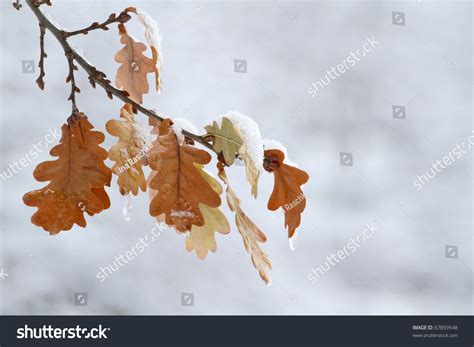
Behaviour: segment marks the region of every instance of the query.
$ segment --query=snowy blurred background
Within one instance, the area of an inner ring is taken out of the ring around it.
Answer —
[[[469,150],[418,190],[412,185],[419,175],[431,173],[432,163],[441,159],[472,134],[472,3],[412,1],[400,2],[251,2],[53,1],[54,6],[43,9],[68,30],[82,28],[128,6],[139,6],[156,19],[163,35],[164,93],[146,95],[144,104],[173,117],[185,117],[201,128],[224,112],[235,109],[257,120],[263,137],[281,140],[287,147],[291,159],[310,173],[310,182],[303,188],[308,200],[296,251],[290,251],[281,213],[265,210],[273,184],[273,176],[263,173],[258,200],[251,200],[242,166],[230,169],[230,181],[244,202],[244,208],[267,235],[269,241],[263,247],[273,261],[273,284],[267,288],[256,273],[235,227],[229,235],[217,235],[218,250],[203,261],[184,249],[184,237],[171,231],[165,232],[139,256],[101,283],[95,275],[152,229],[154,221],[148,214],[148,194],[133,198],[133,219],[126,223],[121,212],[127,200],[119,195],[115,179],[110,190],[112,208],[88,220],[87,229],[77,228],[54,237],[29,222],[35,210],[22,204],[23,193],[43,186],[32,179],[35,165],[50,158],[44,145],[46,134],[59,128],[70,113],[66,83],[67,64],[59,44],[47,32],[46,89],[42,93],[36,85],[39,35],[37,20],[26,5],[18,12],[11,7],[12,0],[2,0],[0,54],[1,88],[0,169],[3,173],[42,140],[42,151],[34,162],[0,183],[1,204],[0,209],[0,314],[457,314],[472,314],[472,154]],[[97,31],[70,41],[111,78],[118,67],[112,58],[120,46],[116,27],[107,32]],[[117,116],[122,103],[108,100],[103,90],[91,88],[81,68],[77,74],[79,88],[78,104],[98,130],[105,131],[105,121]],[[376,219],[380,229],[370,240],[312,284],[307,275]],[[379,43],[354,66],[311,96],[308,89],[357,49],[361,48],[372,37]],[[143,30],[133,23],[128,31],[143,41]],[[84,296],[78,303],[74,293],[87,293],[87,306]],[[110,148],[114,141],[110,135],[103,146]]]

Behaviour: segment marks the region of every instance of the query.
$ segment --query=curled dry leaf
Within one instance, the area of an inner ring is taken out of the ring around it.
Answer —
[[[155,76],[155,80],[156,90],[160,91],[162,86],[161,75],[162,63],[161,36],[160,31],[156,22],[150,15],[143,10],[139,8],[133,7],[129,7],[126,11],[134,13],[137,15],[138,21],[142,24],[145,29],[145,37],[147,41],[150,46],[152,53],[152,58],[154,62],[155,70],[154,68]]]
[[[40,182],[50,181],[48,185],[40,189],[24,194],[23,201],[28,206],[37,207],[38,211],[32,216],[32,223],[42,227],[51,234],[56,234],[61,231],[71,229],[74,224],[85,227],[86,223],[83,213],[85,212],[92,216],[110,207],[110,200],[103,186],[110,186],[111,170],[105,166],[104,161],[107,157],[107,151],[98,145],[104,141],[104,134],[97,131],[92,131],[93,126],[81,112],[69,118],[68,123],[62,126],[62,135],[60,143],[51,150],[50,154],[58,159],[39,164],[34,171],[34,178]]]
[[[213,147],[215,151],[222,154],[226,165],[231,166],[234,162],[243,144],[243,139],[239,132],[234,126],[232,122],[226,117],[223,117],[221,121],[221,127],[215,120],[212,126],[210,125],[205,127],[206,131],[208,135],[212,136],[213,142]]]
[[[155,71],[156,65],[153,59],[146,57],[143,53],[147,48],[145,44],[137,41],[127,34],[124,24],[119,24],[120,42],[125,45],[125,46],[115,54],[115,61],[121,64],[117,71],[115,84],[117,88],[122,89],[128,92],[130,99],[140,104],[143,102],[143,94],[148,93],[149,89],[147,78],[147,74]]]
[[[283,152],[277,149],[265,150],[265,157],[264,166],[266,170],[274,173],[274,188],[272,193],[268,202],[268,209],[274,211],[281,207],[283,208],[285,215],[285,227],[288,228],[288,237],[291,238],[295,232],[296,228],[300,225],[301,219],[301,215],[306,206],[306,198],[301,189],[301,185],[305,184],[309,178],[308,174],[304,171],[298,168],[288,165],[284,163],[285,156]]]
[[[116,163],[112,168],[112,172],[118,176],[118,182],[120,193],[123,195],[130,193],[137,195],[139,189],[146,192],[146,181],[142,166],[147,164],[147,156],[150,146],[139,124],[136,123],[131,104],[126,104],[121,108],[120,120],[109,120],[106,124],[106,129],[109,134],[118,137],[118,141],[109,151],[109,158]]]
[[[252,262],[254,266],[258,271],[261,278],[267,285],[271,284],[270,271],[272,266],[271,262],[266,253],[263,252],[258,243],[262,243],[266,242],[266,236],[247,216],[240,206],[240,201],[234,192],[230,187],[222,163],[218,162],[219,176],[226,185],[226,193],[228,206],[235,214],[235,219],[238,231],[241,234],[246,251],[250,253]]]
[[[209,251],[215,252],[217,248],[215,237],[215,233],[228,234],[230,231],[230,226],[225,216],[219,208],[213,208],[203,204],[199,204],[199,207],[205,222],[204,226],[199,226],[193,225],[189,235],[186,239],[185,244],[187,250],[191,251],[195,250],[198,258],[203,259],[206,257]],[[206,180],[216,193],[220,195],[223,192],[222,187],[216,179],[206,172],[201,165],[196,165],[202,177]]]
[[[242,139],[243,143],[239,150],[239,156],[245,163],[247,179],[251,186],[251,193],[256,199],[258,191],[258,183],[262,168],[262,163],[264,155],[263,152],[263,142],[258,125],[253,119],[238,112],[232,111],[227,114],[227,116],[231,121],[234,127]]]
[[[221,201],[219,196],[203,178],[195,164],[205,165],[211,160],[211,156],[205,151],[184,143],[179,143],[176,135],[171,127],[172,123],[170,119],[166,119],[159,125],[159,133],[153,144],[153,149],[149,154],[149,167],[156,172],[151,172],[150,188],[158,191],[150,203],[150,214],[155,217],[165,214],[165,222],[180,232],[190,231],[193,225],[204,226],[204,219],[199,207],[199,203],[212,207],[218,207]]]

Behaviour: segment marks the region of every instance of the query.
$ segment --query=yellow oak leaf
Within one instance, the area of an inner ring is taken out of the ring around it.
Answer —
[[[193,225],[189,235],[186,239],[185,244],[187,250],[191,251],[195,250],[197,255],[200,259],[204,259],[209,251],[215,252],[217,248],[215,237],[215,233],[219,232],[223,234],[228,234],[230,231],[230,226],[225,216],[220,209],[209,207],[200,203],[199,207],[205,222],[204,226],[199,226]]]
[[[234,126],[232,122],[226,117],[223,117],[221,121],[221,127],[215,120],[212,126],[210,125],[205,127],[207,134],[211,136],[213,140],[212,144],[215,151],[222,154],[226,165],[231,166],[234,162],[243,144],[242,138],[238,130]]]
[[[243,141],[243,143],[240,147],[238,152],[239,156],[245,163],[247,180],[251,186],[251,193],[253,197],[257,198],[258,188],[258,181],[263,168],[262,166],[264,155],[263,143],[258,125],[253,119],[240,113],[235,111],[231,111],[226,114],[226,117],[232,122],[233,126],[237,133]]]
[[[147,161],[147,157],[150,146],[139,124],[136,123],[131,104],[127,104],[122,107],[120,115],[121,120],[109,120],[106,124],[106,129],[109,134],[118,137],[118,141],[109,151],[109,158],[116,163],[112,168],[112,172],[118,176],[118,182],[120,193],[124,195],[131,193],[137,196],[139,189],[146,191],[147,182],[142,167]]]
[[[219,208],[213,208],[200,203],[199,207],[205,221],[204,226],[199,226],[193,225],[189,235],[186,239],[185,244],[187,250],[191,251],[195,250],[198,258],[203,259],[206,257],[209,251],[215,252],[217,248],[215,237],[215,233],[228,234],[230,231],[230,226],[225,216]],[[205,171],[202,165],[195,165],[198,169],[202,177],[206,180],[216,193],[220,195],[223,191],[221,186],[218,181]]]

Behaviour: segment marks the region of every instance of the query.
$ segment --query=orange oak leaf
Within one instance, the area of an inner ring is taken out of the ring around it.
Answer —
[[[277,149],[269,149],[264,151],[264,168],[268,171],[274,173],[274,188],[272,193],[268,202],[268,209],[274,211],[281,207],[283,208],[285,215],[285,227],[288,228],[288,237],[290,238],[294,235],[296,228],[300,225],[301,219],[301,215],[306,206],[306,198],[301,189],[301,185],[305,184],[309,178],[308,174],[304,171],[298,168],[288,165],[284,163],[285,156],[283,152]]]
[[[267,285],[271,285],[271,278],[269,272],[272,268],[272,264],[266,253],[260,248],[259,243],[263,243],[267,240],[265,235],[244,212],[241,207],[240,200],[235,193],[230,187],[224,169],[222,162],[218,162],[218,167],[219,171],[218,176],[227,186],[226,190],[227,202],[231,211],[235,213],[235,220],[238,230],[242,237],[245,249],[251,255],[251,259],[254,266],[258,271],[261,278]]]
[[[147,57],[142,53],[147,49],[145,44],[137,41],[127,34],[124,24],[119,24],[120,42],[125,45],[125,46],[115,54],[115,61],[121,64],[117,71],[115,84],[117,88],[122,89],[128,92],[130,99],[141,104],[143,101],[142,95],[149,92],[149,85],[147,79],[147,74],[155,72],[156,64],[154,60]]]
[[[150,203],[150,215],[155,217],[165,214],[165,222],[180,232],[190,231],[193,225],[204,226],[204,218],[199,208],[199,203],[212,207],[218,207],[221,201],[219,196],[206,181],[202,176],[195,164],[206,165],[211,159],[209,153],[185,143],[180,143],[175,133],[171,127],[172,123],[170,119],[166,119],[160,124],[158,136],[153,143],[153,149],[149,154],[149,167],[156,172],[151,172],[150,188],[158,191]]]
[[[153,189],[150,187],[150,183],[153,178],[157,173],[157,171],[151,171],[147,179],[147,184],[149,189],[149,197],[151,202],[154,199],[158,192],[157,190]],[[159,130],[161,122],[155,119],[151,118],[149,120],[149,125],[152,126],[151,134],[159,135]],[[158,223],[165,223],[165,214],[162,214],[155,217]],[[152,152],[159,150],[159,148],[154,147],[152,142],[152,145],[150,149],[148,154],[148,158],[150,157]],[[177,233],[179,233],[178,230]]]
[[[106,129],[109,134],[118,137],[118,141],[109,151],[109,158],[116,163],[112,168],[112,172],[118,176],[118,182],[120,193],[123,195],[130,193],[137,195],[139,189],[146,192],[146,181],[142,166],[147,164],[147,157],[150,146],[142,128],[135,120],[131,104],[126,104],[121,108],[120,120],[109,120],[106,124]]]
[[[156,21],[143,10],[139,8],[135,7],[128,7],[125,12],[131,12],[136,14],[139,21],[145,29],[145,38],[150,46],[152,53],[152,58],[154,62],[155,66],[155,82],[156,90],[160,92],[162,84],[161,77],[162,61],[161,38],[161,34]]]
[[[85,227],[86,223],[83,213],[85,212],[91,216],[100,212],[110,207],[110,200],[103,186],[110,186],[111,170],[105,166],[104,161],[107,157],[107,151],[98,145],[104,141],[104,134],[98,131],[92,131],[93,127],[83,113],[69,117],[68,124],[62,125],[62,136],[59,144],[50,151],[51,156],[58,157],[55,161],[44,162],[38,165],[34,171],[34,178],[40,182],[50,181],[48,185],[40,189],[25,194],[23,200],[26,205],[39,208],[32,218],[32,223],[41,227],[53,235],[65,230],[71,229],[74,224]]]

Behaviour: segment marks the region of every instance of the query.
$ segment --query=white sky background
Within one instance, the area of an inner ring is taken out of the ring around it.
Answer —
[[[472,314],[472,153],[467,153],[418,191],[411,185],[415,179],[471,134],[472,40],[472,4],[466,3],[401,2],[397,3],[355,2],[282,3],[278,2],[191,3],[120,1],[54,1],[54,7],[45,9],[59,23],[69,29],[79,29],[132,5],[143,8],[157,21],[163,36],[163,93],[144,96],[144,105],[175,117],[185,117],[201,129],[226,110],[237,110],[256,119],[263,137],[279,140],[286,145],[291,159],[310,174],[310,182],[303,187],[308,201],[299,232],[298,249],[293,253],[288,247],[282,213],[265,210],[273,184],[273,177],[264,172],[259,187],[259,199],[252,201],[243,166],[229,169],[230,182],[243,201],[244,208],[269,239],[263,247],[273,261],[273,285],[266,288],[253,267],[235,226],[229,235],[216,235],[218,250],[203,261],[184,249],[184,237],[168,231],[129,264],[101,283],[95,277],[100,267],[111,263],[116,255],[129,249],[153,227],[154,220],[148,215],[148,194],[133,199],[134,214],[131,222],[124,222],[121,211],[127,200],[119,195],[115,176],[110,193],[113,207],[88,220],[87,229],[77,228],[54,237],[29,222],[35,209],[22,205],[23,193],[44,186],[32,178],[34,166],[49,158],[46,149],[34,163],[0,186],[1,199],[0,214],[0,266],[9,276],[0,281],[0,314]],[[35,84],[36,74],[22,74],[22,60],[38,60],[38,23],[27,6],[17,13],[11,6],[12,0],[2,0],[0,55],[1,87],[0,170],[22,157],[52,129],[59,128],[70,114],[69,87],[64,82],[68,68],[61,48],[49,33],[46,37],[46,90],[42,93]],[[105,121],[117,116],[122,103],[109,100],[101,89],[92,90],[83,71],[79,69],[77,104],[99,131],[105,131]],[[70,41],[85,50],[86,56],[113,80],[117,65],[112,58],[120,46],[116,26],[107,32],[97,31]],[[378,218],[380,231],[355,253],[332,268],[313,285],[307,278],[308,273]],[[312,98],[307,89],[372,36],[381,44]],[[88,292],[88,306],[74,306],[73,292]],[[233,59],[247,59],[248,73],[234,73]],[[406,106],[406,120],[392,118],[392,105]],[[340,166],[339,152],[352,152],[354,166]],[[445,259],[445,245],[458,245],[459,259]],[[195,306],[181,307],[181,292],[194,293]],[[392,25],[392,11],[405,12],[406,25]],[[131,34],[143,40],[143,30],[137,25],[129,25]],[[103,147],[108,148],[115,142],[109,135]]]

